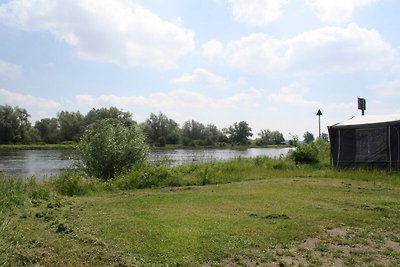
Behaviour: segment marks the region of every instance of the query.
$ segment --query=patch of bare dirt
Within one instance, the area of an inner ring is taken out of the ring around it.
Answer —
[[[382,236],[365,235],[365,231],[348,227],[337,227],[339,228],[326,229],[318,237],[311,237],[301,242],[292,244],[291,246],[282,248],[270,248],[265,253],[270,255],[266,261],[263,257],[263,253],[259,251],[252,251],[253,256],[239,257],[232,259],[226,259],[219,263],[225,266],[260,266],[273,267],[296,266],[394,266],[398,266],[400,259],[400,243],[387,237],[389,233],[382,233]]]

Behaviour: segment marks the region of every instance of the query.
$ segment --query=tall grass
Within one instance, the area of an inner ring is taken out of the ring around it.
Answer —
[[[39,183],[36,179],[32,177],[31,179],[25,180],[18,178],[1,175],[0,178],[0,211],[2,211],[6,208],[17,205],[21,205],[26,201],[30,199],[46,199],[50,197],[52,191],[51,188],[42,183]]]

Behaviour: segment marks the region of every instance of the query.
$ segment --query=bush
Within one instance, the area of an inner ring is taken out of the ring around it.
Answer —
[[[146,160],[148,149],[143,135],[136,126],[125,127],[120,121],[107,119],[91,125],[86,130],[79,144],[79,154],[85,171],[89,176],[93,176],[105,180],[112,178],[124,171],[133,168],[135,164],[141,163]]]
[[[298,144],[295,149],[291,150],[287,156],[297,164],[314,164],[319,163],[319,151],[315,144],[313,143],[311,144]]]
[[[174,186],[182,186],[183,182],[179,176],[174,173],[173,169],[167,166],[152,164],[143,164],[141,167],[134,170],[123,174],[117,177],[113,182],[119,190],[124,190],[137,189],[157,187]]]
[[[70,170],[66,170],[51,180],[51,182],[55,191],[62,195],[71,196],[79,196],[86,195],[91,192],[97,192],[101,190],[102,185],[97,179],[85,177],[83,174],[76,171]]]

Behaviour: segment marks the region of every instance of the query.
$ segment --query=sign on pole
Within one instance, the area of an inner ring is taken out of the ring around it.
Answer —
[[[361,110],[362,110],[362,115],[364,116],[365,113],[364,113],[366,109],[366,100],[363,98],[358,98],[358,109]]]
[[[323,115],[320,109],[319,109],[316,115],[319,117],[319,138],[321,138],[321,121],[320,117]]]

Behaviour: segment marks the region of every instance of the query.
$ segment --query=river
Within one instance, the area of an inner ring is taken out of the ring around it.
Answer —
[[[63,150],[14,150],[12,151],[0,151],[0,171],[9,175],[27,178],[34,176],[40,179],[57,175],[60,171],[69,167],[77,158],[75,151]],[[227,160],[239,157],[249,157],[264,156],[277,157],[287,154],[290,148],[251,148],[243,150],[223,149],[182,149],[160,150],[152,150],[149,155],[149,162],[164,161],[168,164],[174,166],[196,162],[206,162]]]

